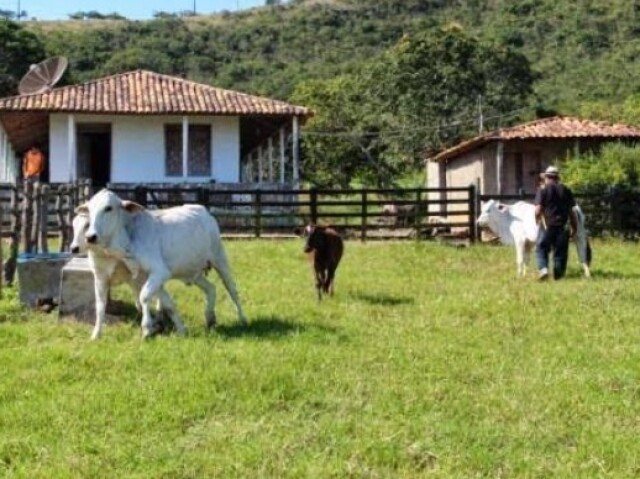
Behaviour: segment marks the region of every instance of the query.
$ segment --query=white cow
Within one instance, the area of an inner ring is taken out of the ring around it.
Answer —
[[[246,321],[222,243],[218,224],[205,208],[199,205],[187,205],[151,212],[136,203],[122,200],[111,191],[103,189],[92,197],[88,203],[79,207],[77,212],[89,215],[90,223],[85,235],[89,250],[97,252],[106,257],[124,262],[134,278],[141,273],[147,275],[139,295],[143,315],[141,328],[145,338],[154,332],[148,304],[156,294],[170,315],[178,334],[185,334],[185,328],[172,300],[163,287],[164,283],[171,278],[179,279],[188,284],[196,284],[206,295],[205,319],[207,327],[214,327],[216,322],[215,311],[216,290],[214,286],[205,278],[205,273],[212,268],[217,271],[234,303],[241,323]],[[114,267],[112,263],[95,265],[94,274],[96,286],[96,322],[92,336],[93,340],[99,337],[104,320],[104,306],[108,284],[109,269]]]
[[[481,214],[476,223],[482,227],[488,227],[499,237],[501,242],[506,245],[514,245],[516,250],[517,272],[519,276],[525,276],[530,253],[536,243],[539,231],[539,227],[535,217],[535,205],[521,201],[511,205],[502,204],[494,200],[490,200],[484,204]],[[574,209],[577,222],[577,230],[574,236],[579,259],[586,277],[590,277],[591,251],[584,222],[584,215],[580,207],[576,205]]]
[[[89,215],[85,213],[79,213],[74,216],[72,223],[73,235],[70,249],[73,254],[82,254],[87,253],[91,265],[100,264],[100,269],[104,271],[106,269],[111,270],[111,268],[105,268],[104,263],[114,261],[115,265],[109,278],[109,287],[116,286],[122,284],[128,284],[134,294],[136,308],[138,312],[142,312],[141,305],[139,301],[139,297],[140,291],[146,279],[146,274],[142,273],[138,274],[136,278],[133,277],[132,272],[123,261],[106,256],[102,251],[95,249],[89,251],[85,236],[90,224]],[[161,309],[161,303],[157,306]],[[138,269],[137,265],[132,268]]]

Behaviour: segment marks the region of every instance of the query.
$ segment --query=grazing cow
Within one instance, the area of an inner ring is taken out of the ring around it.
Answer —
[[[310,224],[305,227],[303,234],[306,239],[304,250],[305,253],[313,253],[314,268],[318,300],[322,300],[322,293],[333,295],[334,291],[334,281],[335,273],[341,259],[344,248],[343,241],[336,231],[328,227],[314,225]]]
[[[538,236],[539,227],[535,217],[535,205],[520,201],[512,205],[503,204],[490,199],[483,207],[476,224],[482,227],[488,227],[499,237],[501,242],[506,245],[514,245],[516,251],[517,271],[519,276],[525,276],[531,249],[535,246]],[[591,248],[588,239],[584,223],[584,215],[579,206],[574,206],[577,222],[577,230],[574,237],[579,259],[586,277],[590,277]]]
[[[391,203],[382,205],[382,214],[385,216],[389,216],[393,218],[393,224],[396,226],[406,227],[415,224],[416,209],[416,205],[412,204],[402,204]]]
[[[146,275],[139,297],[142,309],[142,337],[148,337],[153,331],[149,305],[152,298],[157,295],[170,315],[178,334],[185,334],[185,328],[172,300],[163,287],[166,281],[173,278],[198,286],[206,295],[205,319],[208,328],[214,327],[216,322],[215,311],[216,290],[204,274],[213,267],[221,278],[236,307],[240,323],[247,323],[241,307],[235,284],[222,243],[218,224],[202,205],[187,205],[151,212],[134,202],[124,201],[111,191],[103,189],[92,197],[87,204],[78,207],[78,213],[89,214],[90,223],[85,235],[89,250],[98,252],[111,260],[123,261],[134,277],[141,273]],[[93,339],[99,337],[104,319],[104,307],[108,285],[109,269],[114,267],[110,263],[106,266],[96,263],[94,270],[96,289],[96,324],[92,335]]]

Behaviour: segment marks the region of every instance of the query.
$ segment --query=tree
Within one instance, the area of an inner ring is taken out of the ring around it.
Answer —
[[[366,91],[357,76],[344,75],[325,82],[306,82],[299,85],[293,95],[292,101],[308,106],[318,114],[308,121],[304,133],[302,148],[302,165],[303,179],[319,186],[331,186],[348,187],[352,179],[359,178],[378,183],[377,179],[391,176],[382,174],[382,166],[376,162],[380,157],[376,135],[372,135],[368,128],[376,126],[367,124],[362,94]]]
[[[504,46],[481,42],[456,25],[446,28],[404,37],[397,45],[384,54],[371,71],[371,87],[382,108],[394,115],[397,129],[403,132],[401,140],[389,139],[389,143],[400,154],[405,155],[408,161],[422,160],[421,154],[425,148],[438,149],[451,145],[463,137],[477,132],[478,102],[482,98],[484,116],[490,117],[507,114],[526,105],[535,78],[525,57]]]
[[[383,186],[391,184],[401,176],[422,166],[423,150],[442,148],[460,140],[463,136],[477,133],[477,99],[482,96],[485,111],[492,116],[510,113],[526,104],[534,78],[526,58],[505,47],[481,42],[458,27],[453,27],[406,36],[381,56],[363,65],[357,72],[320,83],[314,82],[302,84],[294,91],[293,100],[315,108],[317,113],[306,129],[304,167],[317,183],[332,182],[343,185],[355,177],[367,183]]]
[[[45,56],[45,52],[44,47],[40,40],[32,33],[26,30],[20,25],[14,22],[7,20],[0,20],[0,43],[3,47],[0,50],[0,97],[18,94],[17,87],[22,76],[29,70],[29,66],[42,60]]]

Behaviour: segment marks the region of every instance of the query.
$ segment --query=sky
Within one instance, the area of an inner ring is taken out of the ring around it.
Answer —
[[[19,3],[21,10],[27,12],[29,19],[34,17],[40,20],[67,20],[69,14],[81,11],[95,11],[105,14],[116,12],[132,20],[150,19],[155,11],[178,12],[188,10],[193,10],[195,1],[196,12],[204,14],[225,10],[234,11],[264,5],[266,0],[130,0],[110,0],[106,1],[88,0],[66,0],[62,1],[48,0],[0,0],[0,10],[7,10],[16,11]]]

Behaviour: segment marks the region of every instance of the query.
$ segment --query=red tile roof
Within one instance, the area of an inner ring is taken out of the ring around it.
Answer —
[[[179,78],[143,70],[136,70],[99,79],[76,85],[55,88],[48,92],[39,94],[14,96],[0,99],[0,112],[14,111],[67,112],[103,114],[122,114],[153,115],[157,114],[222,115],[253,115],[312,116],[312,111],[306,108],[271,99],[219,88]]]
[[[492,141],[502,141],[532,139],[542,139],[559,138],[563,139],[576,138],[640,138],[640,128],[621,124],[611,124],[604,122],[591,121],[572,117],[556,116],[537,120],[507,128],[499,129],[462,142],[435,155],[431,160],[437,161],[448,160]]]

